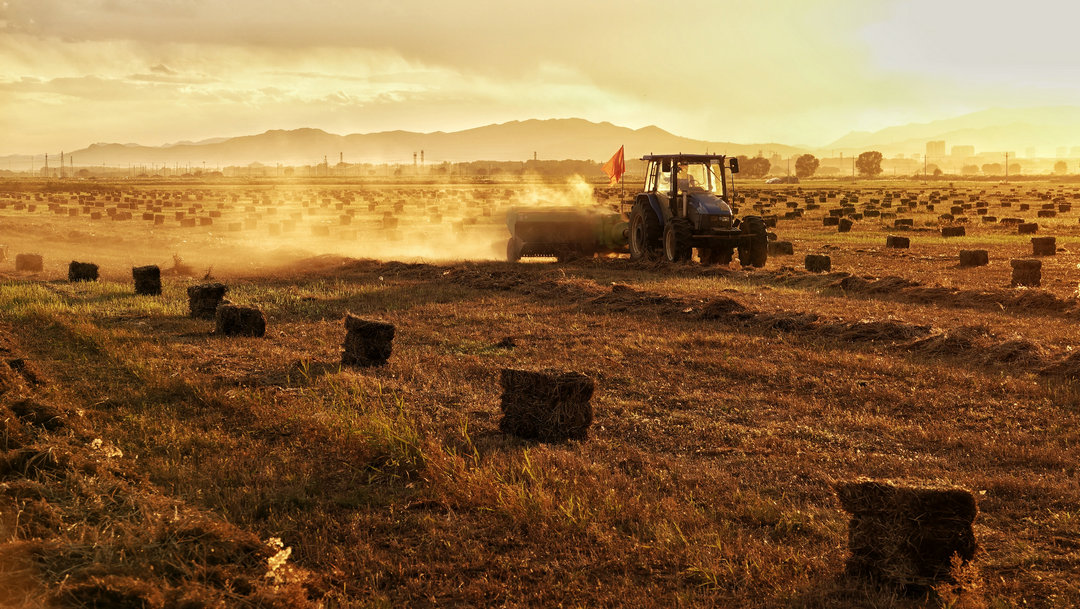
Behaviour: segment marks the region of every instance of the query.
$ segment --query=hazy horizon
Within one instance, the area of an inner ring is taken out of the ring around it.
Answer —
[[[202,0],[8,0],[0,4],[0,127],[4,133],[0,155],[69,150],[98,142],[156,145],[309,127],[340,134],[388,131],[448,132],[517,120],[575,117],[633,128],[655,125],[676,135],[701,140],[822,147],[850,133],[945,119],[990,108],[1080,106],[1079,62],[1067,51],[1069,28],[1080,7],[1035,0],[1019,13],[1003,2],[981,2],[978,10],[926,0],[899,2],[826,1],[818,3],[740,4],[729,2],[681,2],[657,11],[654,4],[630,0],[616,8],[562,0],[537,6],[470,0],[435,5],[417,0],[357,3],[332,0],[316,3],[239,0],[223,5]],[[671,36],[684,39],[683,55],[662,50]]]

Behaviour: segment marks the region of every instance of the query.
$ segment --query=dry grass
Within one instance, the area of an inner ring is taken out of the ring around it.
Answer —
[[[213,336],[211,322],[187,318],[186,279],[165,276],[162,298],[135,297],[127,279],[82,285],[13,278],[0,284],[8,349],[40,372],[37,385],[16,372],[2,398],[4,420],[15,400],[30,397],[60,410],[67,424],[51,431],[21,420],[8,426],[0,512],[4,577],[14,606],[48,598],[86,606],[91,598],[174,607],[187,597],[254,606],[318,601],[328,606],[734,606],[747,607],[1068,606],[1080,604],[1080,484],[1080,396],[1072,383],[1073,293],[1054,282],[1041,291],[1008,290],[1007,256],[1023,242],[974,225],[960,241],[914,237],[909,253],[884,250],[885,229],[862,220],[842,241],[809,216],[776,229],[797,245],[794,259],[773,258],[764,272],[704,270],[693,264],[672,269],[600,258],[571,265],[483,263],[411,265],[323,257],[271,275],[229,276],[229,300],[263,309],[268,323],[263,339]],[[862,477],[972,489],[980,503],[975,529],[983,551],[959,578],[967,590],[942,589],[937,599],[903,598],[844,577],[848,522],[833,493],[835,483]],[[499,371],[504,368],[575,370],[596,380],[589,440],[537,445],[499,433]],[[393,355],[386,366],[360,369],[340,366],[346,312],[396,325]],[[841,275],[815,279],[779,269],[809,251],[829,251],[834,271],[906,281],[840,287]],[[947,253],[985,244],[997,265],[961,271]],[[264,576],[278,550],[263,542],[273,537],[292,549],[284,584]],[[1074,254],[1062,252],[1053,260],[1065,282]],[[1004,300],[1038,291],[1043,300]],[[1058,242],[1068,244],[1071,227],[1062,226]]]

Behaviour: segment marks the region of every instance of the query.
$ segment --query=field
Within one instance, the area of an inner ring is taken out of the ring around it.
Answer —
[[[585,184],[109,184],[6,183],[0,190],[0,365],[0,524],[0,606],[109,606],[544,607],[1063,607],[1080,605],[1080,356],[1077,351],[1080,186],[1048,182],[809,182],[800,185],[741,184],[741,212],[777,217],[773,231],[795,255],[771,255],[765,269],[631,262],[624,256],[506,264],[504,212],[510,204],[617,204],[619,191]],[[968,489],[978,498],[978,555],[955,588],[906,597],[845,576],[848,516],[839,506],[833,485],[863,478]],[[595,380],[594,421],[587,440],[535,444],[499,432],[499,372],[503,367],[579,371]],[[265,338],[230,338],[214,334],[213,322],[189,318],[185,289],[208,278],[228,284],[230,301],[260,307],[268,319]],[[340,365],[346,313],[395,324],[394,353],[385,367],[355,368]],[[1032,237],[1056,236],[1055,255],[1042,256],[1042,285],[1012,287],[1010,259],[1032,258]],[[161,297],[134,296],[130,268],[160,264],[165,282]],[[100,264],[97,282],[68,283],[68,262]],[[15,271],[14,256],[31,251],[45,256],[42,272]],[[829,254],[832,271],[812,274],[802,267],[805,254]],[[959,250],[987,250],[987,266],[961,267]],[[833,214],[855,220],[848,233],[824,222]],[[1038,223],[1037,234],[1021,234],[1008,218]],[[910,237],[909,248],[886,248],[887,235]],[[941,226],[964,226],[965,236],[942,237]]]

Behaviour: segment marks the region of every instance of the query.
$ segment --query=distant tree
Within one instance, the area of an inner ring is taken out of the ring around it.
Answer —
[[[1009,175],[1017,175],[1021,173],[1021,165],[1018,163],[1012,163],[1008,165]]]
[[[740,173],[741,174],[751,178],[758,178],[763,177],[768,174],[771,164],[769,160],[761,156],[752,158],[741,155],[738,156]]]
[[[925,172],[930,175],[941,175],[941,171],[939,167],[935,164],[928,164],[925,168]]]
[[[856,160],[856,167],[860,175],[874,177],[882,173],[881,163],[884,155],[877,151],[868,151],[860,154]]]
[[[1002,175],[1004,171],[1002,163],[989,163],[982,165],[982,171],[984,175],[997,176]]]
[[[1066,161],[1060,160],[1055,163],[1054,168],[1054,173],[1060,175],[1065,175],[1068,171],[1068,166]]]
[[[803,154],[796,159],[796,176],[800,178],[812,177],[816,172],[821,162],[812,154]]]
[[[936,167],[935,167],[933,171],[932,175],[936,177],[939,176],[943,176],[943,172],[940,168]]]
[[[964,165],[961,171],[962,175],[968,176],[977,174],[979,171],[979,167],[976,165]]]

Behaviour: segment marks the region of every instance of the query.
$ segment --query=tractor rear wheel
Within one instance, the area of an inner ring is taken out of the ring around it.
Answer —
[[[746,216],[742,221],[740,228],[744,236],[748,238],[748,243],[738,248],[740,264],[744,266],[752,266],[758,268],[764,267],[767,261],[768,249],[768,243],[767,228],[763,219],[758,216]]]
[[[637,202],[633,208],[630,216],[629,239],[630,259],[636,261],[648,261],[657,257],[658,249],[657,244],[661,241],[662,233],[659,219],[650,207]]]
[[[669,262],[677,262],[689,260],[692,254],[692,229],[689,220],[685,218],[672,218],[665,227],[663,240],[665,257]]]

